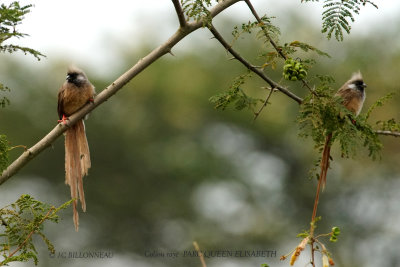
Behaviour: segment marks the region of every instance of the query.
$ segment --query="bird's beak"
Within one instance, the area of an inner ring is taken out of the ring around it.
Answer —
[[[362,87],[363,85],[363,88],[365,88],[367,87],[367,84],[363,83]]]
[[[69,80],[70,79],[70,75],[68,74],[67,73],[66,80]]]

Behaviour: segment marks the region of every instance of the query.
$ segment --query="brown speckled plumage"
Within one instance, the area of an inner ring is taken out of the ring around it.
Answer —
[[[360,72],[356,72],[358,73],[354,73],[350,80],[345,83],[338,91],[337,94],[343,98],[343,105],[357,116],[361,110],[366,96],[364,88],[366,87]]]
[[[343,97],[343,105],[357,117],[361,111],[366,95],[365,91],[366,85],[363,80],[361,73],[359,72],[353,74],[351,78],[339,89],[336,95]],[[331,145],[332,133],[328,133],[325,142],[321,160],[320,164],[321,170],[320,177],[321,181],[322,189],[324,189],[326,184],[326,177],[329,166],[330,151]]]
[[[80,199],[82,210],[86,212],[86,206],[83,185],[83,176],[87,175],[91,165],[89,148],[85,132],[85,128],[83,120],[80,120],[67,130],[65,136],[65,160],[66,184],[70,185],[71,193],[71,198],[75,199],[73,202],[73,219],[76,231],[78,231],[79,223],[79,217],[77,209],[78,199]],[[60,119],[64,119],[63,116],[67,117],[71,115],[81,108],[93,98],[95,93],[94,88],[87,78],[84,72],[72,66],[68,71],[66,80],[59,90],[58,97],[58,114]]]

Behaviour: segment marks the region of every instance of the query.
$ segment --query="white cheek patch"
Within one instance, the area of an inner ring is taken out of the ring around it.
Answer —
[[[86,80],[84,76],[80,74],[77,76],[77,80],[80,82],[82,82]]]
[[[356,89],[356,85],[354,84],[350,84],[347,86],[351,89]]]

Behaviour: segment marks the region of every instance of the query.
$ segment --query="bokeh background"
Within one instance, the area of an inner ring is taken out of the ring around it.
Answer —
[[[310,140],[298,138],[298,127],[295,121],[299,107],[295,102],[282,95],[274,94],[269,105],[254,123],[251,111],[215,110],[207,98],[229,88],[235,77],[246,72],[243,66],[233,60],[207,30],[203,29],[188,36],[173,49],[174,56],[168,55],[153,64],[108,101],[93,112],[86,124],[92,159],[92,168],[85,182],[88,211],[80,214],[80,231],[74,232],[71,208],[61,213],[62,220],[58,225],[46,224],[47,231],[58,252],[113,252],[111,259],[75,259],[49,256],[44,243],[38,239],[40,266],[201,266],[198,257],[188,258],[146,257],[148,252],[181,252],[193,249],[192,242],[197,240],[202,250],[275,250],[278,256],[272,258],[238,257],[205,259],[209,267],[260,266],[263,262],[273,266],[288,266],[288,261],[280,262],[278,257],[291,251],[300,242],[296,235],[309,227],[316,182],[308,179],[308,173],[318,156]],[[19,29],[31,35],[16,42],[43,52],[48,57],[38,62],[31,56],[1,54],[0,81],[13,89],[8,95],[12,105],[0,110],[0,132],[7,135],[12,145],[33,145],[55,126],[57,118],[57,90],[64,80],[67,66],[73,63],[83,68],[99,92],[131,66],[174,33],[179,25],[171,1],[60,1],[37,1]],[[328,245],[337,266],[400,266],[400,260],[400,166],[400,138],[382,137],[384,147],[381,160],[372,161],[362,147],[354,159],[342,159],[334,146],[327,188],[321,197],[319,213],[322,217],[317,230],[321,233],[329,232],[332,226],[339,226],[342,232],[337,243]],[[276,17],[273,22],[282,30],[281,43],[297,40],[307,42],[331,54],[332,59],[314,57],[318,62],[310,73],[334,75],[337,88],[349,78],[352,72],[361,70],[368,85],[366,108],[388,92],[399,92],[400,38],[399,2],[393,1],[376,1],[380,8],[365,7],[352,26],[352,33],[342,42],[328,41],[321,32],[321,3],[302,4],[298,1],[269,1],[253,0],[258,13]],[[58,205],[69,199],[69,189],[64,183],[64,156],[63,137],[56,142],[0,188],[2,206],[14,201],[22,194],[30,194],[39,200]],[[215,25],[229,41],[233,27],[254,19],[243,3],[238,3],[216,18]],[[263,46],[253,36],[237,41],[237,50],[255,63],[261,60],[254,59]],[[394,118],[400,121],[399,95],[376,111],[370,121]],[[265,97],[264,83],[255,76],[243,87],[255,96]],[[308,92],[294,83],[286,83],[292,90],[302,97]],[[310,258],[306,250],[296,265],[304,266]],[[278,80],[281,71],[267,70],[268,74]],[[10,153],[14,160],[22,151],[15,149]],[[12,264],[12,266],[27,266],[32,264]]]

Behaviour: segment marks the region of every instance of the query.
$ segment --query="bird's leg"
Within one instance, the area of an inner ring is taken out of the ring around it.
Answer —
[[[66,124],[67,119],[68,121],[68,116],[67,118],[63,113],[62,119],[57,121],[59,122],[57,123],[61,123]]]

